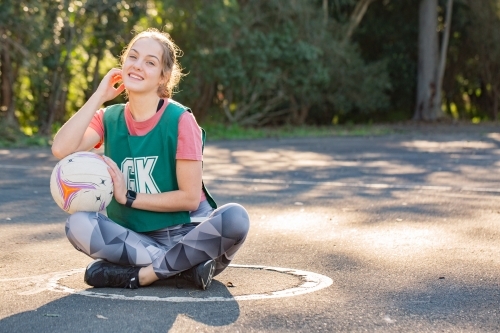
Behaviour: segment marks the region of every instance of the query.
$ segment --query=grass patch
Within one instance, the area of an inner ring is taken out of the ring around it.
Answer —
[[[371,125],[319,126],[286,126],[274,127],[252,128],[247,128],[234,124],[230,125],[216,124],[203,124],[202,126],[207,133],[209,140],[241,140],[246,139],[279,138],[294,138],[317,137],[342,136],[369,136],[384,135],[394,133],[394,130],[388,127]]]
[[[50,146],[51,142],[52,141],[47,138],[35,135],[29,136],[23,135],[25,136],[20,136],[14,140],[10,139],[11,138],[0,137],[0,148],[17,148],[38,147],[46,147]]]
[[[325,126],[284,126],[276,127],[248,128],[237,125],[211,124],[204,124],[201,126],[205,129],[209,140],[243,140],[273,138],[279,139],[288,138],[322,137],[337,136],[374,136],[394,133],[397,132],[389,127],[370,125],[347,125]],[[44,147],[50,146],[51,142],[49,138],[36,135],[28,136],[18,129],[1,124],[0,127],[0,148],[18,148],[39,146]]]

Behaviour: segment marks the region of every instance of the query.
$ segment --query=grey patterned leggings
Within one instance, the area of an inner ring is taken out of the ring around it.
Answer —
[[[158,278],[163,279],[177,274],[209,259],[215,259],[216,265],[215,276],[227,267],[245,240],[249,229],[249,220],[248,213],[241,205],[232,203],[224,205],[215,210],[211,210],[205,200],[197,211],[191,213],[192,217],[206,214],[206,219],[200,223],[190,223],[145,233],[138,233],[117,224],[102,214],[93,212],[78,212],[71,215],[66,221],[66,234],[71,244],[78,250],[95,259],[100,258],[117,264],[139,266],[147,266],[151,264]]]

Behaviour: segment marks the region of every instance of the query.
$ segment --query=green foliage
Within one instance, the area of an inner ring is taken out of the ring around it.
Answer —
[[[204,90],[198,88],[206,85],[217,88],[211,91],[210,100],[214,100],[218,110],[232,123],[257,126],[272,124],[302,124],[309,119],[313,122],[329,123],[335,114],[347,114],[355,110],[361,110],[365,115],[389,104],[386,92],[390,86],[384,62],[365,64],[356,46],[341,42],[337,32],[339,25],[334,21],[326,28],[321,20],[322,12],[307,1],[294,1],[285,5],[281,0],[244,2],[240,7],[235,3],[213,2],[195,15],[192,21],[187,18],[190,29],[201,32],[197,35],[191,35],[183,62],[189,72],[179,97],[190,105],[196,105]],[[172,33],[176,35],[175,23]]]
[[[500,1],[494,0],[485,0],[483,1],[467,1],[468,7],[471,13],[470,20],[466,26],[464,34],[469,47],[468,52],[471,56],[466,63],[467,71],[460,79],[462,83],[460,91],[461,92],[463,113],[467,114],[469,118],[473,118],[486,120],[491,119],[498,120],[498,110],[500,99]]]
[[[22,128],[27,128],[31,132],[49,136],[54,123],[62,122],[78,109],[95,88],[101,77],[100,64],[105,58],[105,49],[111,49],[118,53],[135,23],[128,21],[145,15],[145,4],[138,2],[130,5],[123,1],[104,2],[95,0],[81,1],[7,1],[1,5],[18,10],[17,18],[21,20],[1,21],[6,24],[2,29],[6,29],[15,41],[20,40],[28,52],[21,53],[23,57],[16,57],[13,63],[21,68],[17,90],[17,119]],[[69,88],[79,86],[70,93]],[[107,24],[112,21],[112,28]]]
[[[472,0],[455,0],[454,2],[447,63],[443,85],[443,110],[453,118],[478,121],[496,118],[500,93],[495,97],[496,86],[500,81],[500,61],[500,40],[498,35],[500,30],[499,0],[476,1]],[[416,86],[418,22],[417,12],[420,0],[410,0],[408,1],[377,1],[372,4],[355,35],[354,39],[360,47],[364,59],[368,62],[385,61],[392,85],[389,91],[390,103],[371,114],[373,121],[389,121],[409,119],[414,109]],[[446,0],[439,0],[439,30],[443,30]],[[366,117],[355,112],[347,116],[350,120],[362,122]]]
[[[0,90],[0,103],[13,101],[15,122],[24,133],[48,137],[89,98],[106,72],[118,64],[117,59],[134,32],[151,26],[168,31],[185,54],[181,60],[187,74],[181,83],[176,99],[192,108],[200,123],[220,123],[221,131],[240,133],[242,128],[273,128],[277,126],[364,123],[410,119],[414,108],[417,61],[418,11],[419,0],[373,2],[351,40],[344,40],[347,25],[358,0],[328,0],[327,22],[322,1],[294,0],[289,1],[275,0],[158,0],[144,1],[108,0],[60,0],[5,0],[0,2],[0,65],[5,63],[0,78],[13,91],[13,100],[7,88]],[[445,111],[456,118],[482,120],[496,118],[500,93],[500,24],[498,0],[455,0],[450,44],[443,94]],[[19,134],[6,133],[2,141],[23,140]],[[444,0],[440,0],[439,15],[444,16]],[[1,104],[0,121],[4,118],[6,104]],[[119,97],[111,103],[125,101]]]
[[[417,50],[418,28],[418,7],[421,0],[408,0],[406,1],[376,1],[370,7],[354,37],[360,48],[363,58],[370,63],[381,61],[385,63],[391,87],[386,90],[389,94],[390,102],[380,106],[372,113],[372,119],[376,121],[401,120],[409,119],[413,113],[416,97]]]
[[[35,135],[27,135],[20,130],[15,124],[10,124],[6,122],[0,122],[0,147],[5,148],[29,147],[34,146],[49,146],[49,139],[46,137]]]

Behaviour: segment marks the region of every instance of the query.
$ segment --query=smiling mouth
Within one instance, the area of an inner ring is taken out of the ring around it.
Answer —
[[[143,78],[137,75],[133,74],[129,74],[128,76],[133,79],[139,80],[143,80]]]

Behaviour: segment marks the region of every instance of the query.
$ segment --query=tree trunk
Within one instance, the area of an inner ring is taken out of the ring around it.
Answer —
[[[39,129],[39,133],[46,136],[51,135],[52,126],[56,117],[57,113],[64,113],[65,104],[63,103],[66,99],[68,81],[67,77],[68,65],[71,55],[71,50],[73,49],[74,35],[74,28],[70,26],[68,22],[64,22],[65,26],[63,29],[65,40],[65,45],[66,51],[63,59],[57,59],[59,64],[54,68],[53,77],[51,83],[50,93],[47,105],[48,112],[42,121]],[[65,8],[68,8],[68,2],[65,2]]]
[[[289,100],[290,102],[291,107],[290,108],[291,122],[293,125],[297,125],[301,126],[304,125],[308,115],[310,107],[308,105],[301,103],[299,104],[296,98],[292,95]]]
[[[326,28],[328,24],[328,14],[329,16],[328,9],[328,0],[323,0],[323,23]]]
[[[453,6],[453,0],[447,0],[446,14],[445,25],[443,33],[440,54],[440,58],[438,70],[437,86],[436,95],[437,93],[436,100],[437,104],[435,106],[436,109],[435,112],[438,117],[442,117],[442,111],[441,106],[442,100],[441,96],[443,79],[446,66],[447,51],[448,47],[449,38],[451,27],[451,21]]]
[[[499,99],[499,95],[497,86],[496,85],[492,87],[493,103],[493,108],[492,112],[494,122],[498,121],[498,115]]]
[[[195,101],[193,104],[193,112],[196,117],[198,122],[202,122],[205,118],[207,114],[209,109],[212,105],[215,94],[215,84],[212,82],[202,82],[200,89],[201,93],[199,97]]]
[[[102,46],[102,47],[98,49],[96,56],[95,54],[96,60],[96,61],[93,74],[93,79],[91,91],[91,95],[96,91],[101,80],[100,77],[100,71],[99,73],[100,67],[100,63],[102,59],[103,53],[105,46]]]
[[[438,54],[437,15],[437,0],[421,0],[419,12],[418,65],[417,82],[417,99],[413,120],[424,120],[428,121],[437,119],[436,109],[437,101],[437,76]]]
[[[307,105],[303,105],[305,104],[301,105],[300,110],[298,122],[298,125],[304,125],[306,120],[309,113],[309,111],[310,107]]]
[[[0,105],[0,112],[5,112],[5,120],[7,124],[12,124],[16,123],[15,112],[14,86],[15,76],[15,70],[11,58],[10,54],[7,48],[0,48],[0,60],[1,82],[1,87],[2,91]]]

